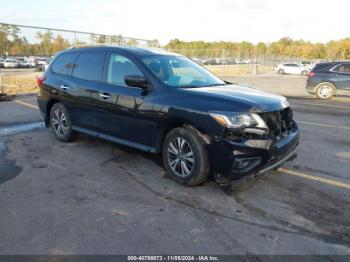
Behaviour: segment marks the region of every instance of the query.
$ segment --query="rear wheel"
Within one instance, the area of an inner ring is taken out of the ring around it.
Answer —
[[[325,83],[320,83],[316,89],[316,94],[318,98],[323,99],[331,99],[335,94],[335,86],[333,84],[325,82]]]
[[[304,70],[301,72],[302,77],[303,76],[307,76],[308,75],[308,71]]]
[[[57,103],[52,106],[50,113],[50,126],[56,138],[61,141],[66,142],[71,141],[74,137],[74,133],[72,129],[72,125],[69,114],[67,110],[64,105],[60,103]]]
[[[203,143],[199,137],[191,131],[185,128],[180,127],[172,130],[167,134],[164,140],[162,151],[163,162],[166,170],[170,177],[171,177],[178,182],[185,185],[192,186],[198,185],[206,181],[210,169],[208,155]]]

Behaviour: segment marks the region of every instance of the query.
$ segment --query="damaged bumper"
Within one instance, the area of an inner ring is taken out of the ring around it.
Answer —
[[[228,177],[232,180],[237,180],[250,175],[260,175],[270,170],[275,169],[282,165],[286,161],[290,160],[296,156],[296,149],[299,142],[299,131],[296,123],[292,130],[286,134],[278,138],[259,138],[249,139],[243,138],[239,140],[223,139],[217,140],[210,145],[209,148],[210,155],[213,172],[222,176]]]

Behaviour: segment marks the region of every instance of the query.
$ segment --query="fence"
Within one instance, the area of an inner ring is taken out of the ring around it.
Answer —
[[[4,97],[5,94],[10,95],[14,94],[33,93],[37,92],[36,82],[35,78],[42,73],[35,71],[35,67],[38,61],[48,58],[57,52],[67,48],[73,45],[105,44],[151,47],[159,47],[158,40],[150,40],[119,35],[112,35],[88,32],[62,29],[15,24],[3,23],[0,22],[0,97]],[[15,58],[17,64],[14,68],[8,69],[4,69],[4,63],[6,58]]]
[[[111,44],[135,46],[160,47],[157,40],[151,40],[132,37],[127,37],[120,34],[110,35],[112,34],[104,34],[92,32],[88,32],[72,30],[44,27],[4,23],[0,22],[0,32],[2,33],[0,36],[0,55],[5,55],[28,55],[32,52],[32,55],[44,55],[51,56],[56,50],[50,50],[50,45],[57,44],[56,48],[67,47],[67,45],[88,44],[94,44],[98,43],[103,44]],[[34,53],[36,45],[28,42],[36,42],[41,47],[45,54]],[[55,44],[54,41],[58,41]]]
[[[220,76],[229,76],[245,74],[259,74],[273,72],[277,65],[283,63],[314,63],[319,62],[310,60],[306,61],[303,59],[295,57],[281,56],[270,54],[259,54],[252,52],[242,52],[224,49],[169,49],[169,51],[182,54],[205,66],[214,73]]]

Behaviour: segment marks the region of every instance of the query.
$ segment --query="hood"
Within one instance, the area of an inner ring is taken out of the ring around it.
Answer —
[[[203,87],[182,89],[190,92],[194,95],[200,95],[204,99],[210,100],[214,99],[216,103],[220,100],[224,100],[225,104],[230,103],[235,108],[241,108],[245,110],[247,109],[251,112],[267,112],[276,111],[280,110],[289,106],[289,103],[286,98],[280,95],[276,95],[268,93],[248,87],[240,85],[234,84],[228,84],[230,85],[207,87]]]

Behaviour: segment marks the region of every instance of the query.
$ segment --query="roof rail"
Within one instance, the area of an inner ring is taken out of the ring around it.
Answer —
[[[68,47],[67,49],[71,49],[89,47],[99,47],[97,46],[105,47],[109,47],[107,46],[114,47],[112,46],[116,47],[122,46],[123,45],[113,44],[101,43],[98,43],[94,44],[75,44]]]
[[[168,51],[161,47],[138,46],[124,45],[115,44],[101,43],[103,44],[97,43],[99,44],[81,44],[73,45],[67,48],[68,49],[84,48],[95,47],[127,47],[138,48],[150,51],[157,51],[158,53],[178,55],[170,51]]]
[[[84,43],[86,44],[74,44],[68,47],[67,49],[81,48],[88,47],[132,47],[149,48],[162,48],[159,46],[152,46],[132,45],[125,44],[109,43],[92,43],[94,44],[88,43]]]

